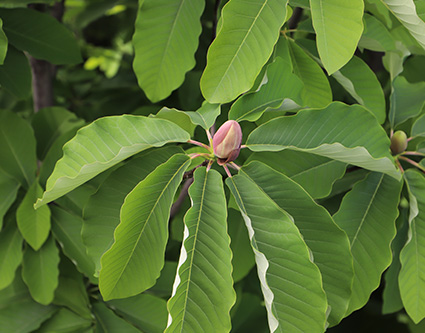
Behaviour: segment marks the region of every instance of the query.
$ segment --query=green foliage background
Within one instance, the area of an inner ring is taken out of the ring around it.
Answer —
[[[423,332],[425,313],[425,0],[75,0],[0,0],[0,332]],[[230,171],[218,166],[212,153],[210,136],[228,119],[239,121],[243,132],[242,149]],[[399,129],[408,134],[408,150],[397,155],[390,150],[391,136]],[[53,99],[37,107],[49,93]],[[36,71],[41,64],[52,72]]]

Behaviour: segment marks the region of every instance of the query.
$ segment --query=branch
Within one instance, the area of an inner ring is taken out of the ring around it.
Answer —
[[[178,214],[185,199],[188,194],[188,190],[190,186],[193,182],[193,177],[188,179],[187,179],[183,185],[180,193],[177,199],[173,204],[170,211],[170,216],[169,221],[171,222],[174,217]]]

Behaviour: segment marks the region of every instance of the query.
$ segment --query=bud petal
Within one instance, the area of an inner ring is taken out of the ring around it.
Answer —
[[[397,155],[405,151],[407,147],[408,143],[407,140],[407,136],[405,132],[400,130],[395,132],[391,138],[391,144],[390,148],[393,154]]]
[[[213,148],[215,156],[219,158],[219,160],[222,164],[232,162],[238,157],[241,145],[242,137],[242,131],[239,123],[233,120],[229,120],[222,125],[215,134],[213,138]]]

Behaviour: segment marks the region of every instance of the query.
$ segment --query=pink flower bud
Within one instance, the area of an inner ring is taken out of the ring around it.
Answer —
[[[241,145],[242,137],[242,131],[240,126],[237,122],[233,120],[229,120],[222,125],[215,134],[213,138],[213,148],[215,156],[218,157],[218,164],[222,165],[234,161],[238,157]]]

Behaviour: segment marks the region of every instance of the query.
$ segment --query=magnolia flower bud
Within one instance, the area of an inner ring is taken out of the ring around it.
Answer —
[[[391,138],[391,144],[390,148],[393,154],[396,155],[400,154],[406,150],[408,144],[406,132],[400,130],[395,132]]]
[[[234,161],[238,157],[241,145],[242,137],[242,131],[240,126],[237,122],[233,120],[229,120],[222,125],[215,134],[213,138],[213,148],[215,156],[218,157],[218,164],[222,165]]]

